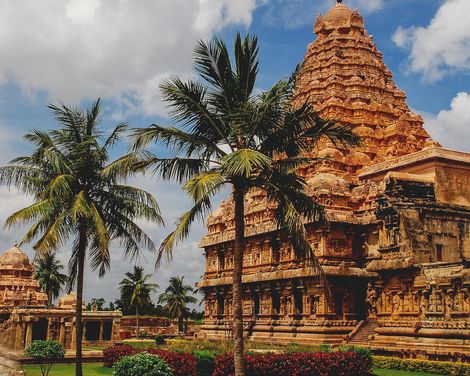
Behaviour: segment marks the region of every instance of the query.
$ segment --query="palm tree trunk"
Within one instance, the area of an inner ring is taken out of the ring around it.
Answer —
[[[77,290],[76,317],[76,369],[75,376],[83,376],[82,367],[82,349],[83,327],[82,313],[83,291],[84,269],[85,256],[87,240],[86,242],[86,234],[82,229],[79,234],[78,257],[77,284],[76,288]]]
[[[233,324],[234,346],[234,354],[235,376],[245,376],[244,365],[244,348],[243,325],[242,290],[243,257],[244,247],[244,188],[234,185],[233,192],[233,196],[235,207],[235,234],[234,255],[233,264],[234,262],[233,275]]]
[[[139,338],[139,318],[138,305],[136,305],[136,338]]]

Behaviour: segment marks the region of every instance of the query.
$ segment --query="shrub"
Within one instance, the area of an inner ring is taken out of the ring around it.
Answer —
[[[148,335],[147,331],[143,329],[139,330],[137,337],[139,338],[146,339]]]
[[[214,369],[215,356],[209,351],[205,350],[199,350],[194,352],[195,360],[196,358],[197,368],[197,376],[212,376]]]
[[[137,355],[125,356],[113,366],[113,375],[116,376],[173,376],[173,373],[170,367],[158,356],[146,353],[138,353]]]
[[[123,357],[136,354],[138,352],[132,346],[125,344],[120,345],[114,345],[110,347],[103,350],[103,362],[105,367],[111,367]]]
[[[321,344],[319,347],[320,352],[326,353],[330,353],[331,351],[331,345],[327,344]]]
[[[430,373],[449,376],[461,376],[470,375],[470,363],[450,362],[432,361],[412,359],[403,359],[391,357],[375,356],[373,358],[374,367],[375,366],[379,368],[401,370],[409,371]]]
[[[156,335],[155,338],[155,343],[158,345],[164,345],[166,341],[165,336],[161,335]]]
[[[163,359],[173,371],[174,376],[196,376],[197,368],[196,359],[194,355],[186,353],[182,353],[173,351],[169,351],[161,350],[153,348],[145,350],[149,353],[156,355]]]
[[[25,351],[25,355],[30,357],[37,361],[40,365],[41,374],[45,376],[49,375],[50,369],[52,368],[53,362],[58,359],[63,359],[65,355],[65,351],[62,345],[55,341],[43,341],[37,340],[32,342],[30,346],[27,347]]]
[[[362,354],[357,354],[353,352],[343,352],[321,353],[270,354],[255,356],[245,356],[246,376],[311,376],[315,375],[344,376],[361,376],[368,375],[371,370],[372,363],[370,358]],[[233,354],[226,354],[216,359],[213,376],[230,376],[234,375]]]

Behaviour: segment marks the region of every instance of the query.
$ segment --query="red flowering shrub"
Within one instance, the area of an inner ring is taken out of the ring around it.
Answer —
[[[103,361],[105,367],[111,367],[123,357],[129,355],[133,355],[138,352],[131,346],[126,344],[121,345],[114,345],[103,350]]]
[[[175,376],[196,376],[197,365],[195,356],[191,354],[185,353],[181,353],[172,351],[168,351],[153,348],[145,350],[146,352],[157,355],[163,359],[172,369]]]
[[[280,376],[364,376],[370,374],[372,363],[370,357],[362,354],[358,354],[351,352],[334,352],[332,353],[304,353],[282,354],[271,354],[256,356],[245,356],[246,376],[269,376],[273,375]],[[213,376],[234,376],[233,354],[226,354],[216,359]]]

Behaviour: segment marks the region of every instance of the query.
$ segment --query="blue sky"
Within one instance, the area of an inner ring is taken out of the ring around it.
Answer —
[[[255,34],[259,37],[261,49],[261,67],[257,89],[266,89],[277,80],[290,74],[302,58],[308,44],[314,39],[313,24],[318,13],[323,13],[336,2],[332,0],[156,0],[149,1],[134,0],[3,0],[0,4],[0,123],[0,162],[4,164],[13,157],[29,152],[29,148],[20,137],[31,128],[51,129],[55,126],[46,105],[59,99],[69,104],[85,106],[98,97],[102,97],[104,113],[103,126],[110,127],[120,121],[127,121],[133,126],[146,126],[154,122],[167,123],[166,110],[159,97],[158,82],[172,73],[186,78],[191,75],[191,53],[196,39],[220,35],[230,43],[238,30]],[[365,18],[367,29],[384,55],[385,62],[394,73],[396,82],[407,94],[410,107],[424,116],[427,128],[436,139],[446,147],[470,152],[470,24],[467,19],[470,9],[469,0],[345,0],[344,4],[358,9]],[[190,239],[175,251],[175,261],[156,271],[153,268],[154,256],[147,254],[139,261],[163,288],[171,275],[186,275],[188,282],[195,283],[204,272],[204,259],[196,244],[204,231],[202,224],[196,226]],[[174,219],[188,204],[177,186],[147,177],[135,182],[154,193],[161,205],[167,224],[167,230],[143,224],[157,243],[168,232]],[[85,289],[87,298],[102,296],[108,300],[117,296],[117,285],[124,272],[132,267],[132,263],[122,259],[119,249],[113,249],[114,255],[111,272],[101,280],[88,270]],[[1,186],[0,191],[0,222],[4,222],[7,216],[29,200]],[[21,239],[24,227],[0,232],[0,247],[7,250],[15,239]],[[65,248],[58,254],[65,263],[70,252]],[[30,244],[23,249],[32,256]],[[126,149],[122,147],[116,150],[116,155]]]

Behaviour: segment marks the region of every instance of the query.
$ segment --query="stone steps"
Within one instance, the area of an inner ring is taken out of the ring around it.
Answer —
[[[369,318],[365,324],[349,339],[348,343],[351,344],[369,345],[370,343],[370,337],[374,335],[375,334],[375,330],[378,326],[378,324],[377,319]]]

